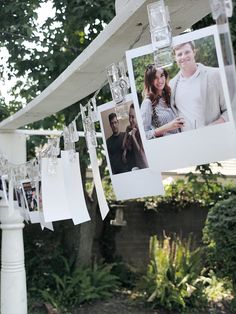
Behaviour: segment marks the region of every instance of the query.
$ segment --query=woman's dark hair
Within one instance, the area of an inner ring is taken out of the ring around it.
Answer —
[[[146,69],[144,79],[144,88],[146,96],[150,99],[153,105],[157,102],[159,98],[156,87],[154,85],[154,81],[156,78],[156,74],[158,70],[158,68],[153,64],[149,64]],[[162,97],[164,98],[167,105],[170,105],[170,101],[171,91],[170,87],[168,84],[169,75],[167,71],[165,69],[161,68],[163,71],[166,80],[164,88],[162,93]]]

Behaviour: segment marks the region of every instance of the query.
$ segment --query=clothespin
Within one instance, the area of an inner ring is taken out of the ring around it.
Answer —
[[[86,117],[85,109],[86,110],[80,103],[80,107],[81,113],[82,121],[84,129],[86,142],[88,148],[91,146],[97,146],[97,142],[95,126],[93,121],[92,118],[92,111],[90,103],[90,101],[87,105],[88,109],[88,113]]]
[[[233,7],[232,0],[210,0],[210,3],[212,14],[213,19],[217,21],[220,17],[224,17],[222,18],[226,19],[229,17],[232,17],[233,11]]]
[[[76,125],[76,120],[74,120],[68,125],[69,135],[70,141],[75,143],[75,142],[79,141],[79,137]]]
[[[48,143],[49,149],[47,153],[47,157],[49,158],[48,167],[48,172],[52,175],[56,173],[57,159],[57,157],[60,153],[60,145],[59,147],[60,141],[60,137],[56,137],[54,138],[50,138],[48,141]]]
[[[8,161],[6,157],[3,153],[0,153],[0,170],[1,174],[6,174],[8,169],[9,165]]]
[[[100,121],[99,120],[99,118],[97,108],[96,97],[92,97],[90,101],[91,101],[92,106],[92,110],[93,108],[91,115],[93,123],[94,122]]]
[[[128,107],[125,105],[126,99],[130,85],[128,76],[126,74],[125,67],[123,62],[119,62],[118,66],[114,63],[107,67],[107,76],[112,96],[113,100],[116,104],[115,109],[117,116],[118,120],[124,118],[128,116]]]
[[[159,1],[147,5],[148,14],[151,38],[153,49],[154,58],[154,62],[157,67],[164,67],[171,66],[173,62],[172,51],[172,37],[170,24],[170,20],[168,8],[164,3],[164,0],[159,0]]]

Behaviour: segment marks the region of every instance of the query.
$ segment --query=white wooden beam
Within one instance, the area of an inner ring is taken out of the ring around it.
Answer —
[[[106,79],[105,69],[110,63],[120,61],[124,56],[126,50],[135,47],[150,43],[150,38],[148,24],[147,10],[146,5],[154,1],[146,0],[130,0],[123,8],[119,8],[119,13],[106,27],[97,37],[68,67],[65,71],[38,96],[34,99],[25,107],[10,117],[0,123],[0,129],[15,129],[36,121],[40,120],[57,112],[84,98],[99,89]],[[170,0],[165,2],[169,8],[173,31],[173,35],[178,33],[189,27],[211,11],[207,0]]]

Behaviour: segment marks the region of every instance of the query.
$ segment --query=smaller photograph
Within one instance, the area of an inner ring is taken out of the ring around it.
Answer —
[[[2,179],[0,176],[0,198],[1,200],[4,196],[3,191]]]
[[[22,188],[18,188],[14,189],[14,194],[16,198],[16,200],[18,204],[20,212],[26,222],[29,222],[30,218],[29,216],[29,212],[27,207]]]
[[[37,187],[38,203],[38,207],[39,211],[43,211],[42,200],[42,186],[41,181],[38,181],[37,183]]]
[[[21,200],[22,194],[22,189],[18,188],[17,188],[15,189],[14,190],[14,200],[16,200],[18,204],[19,207],[23,207],[22,204],[22,198]]]
[[[1,190],[3,191],[3,195],[6,201],[7,203],[9,199],[9,186],[8,177],[7,175],[3,175],[1,178]]]
[[[29,181],[23,181],[22,184],[22,189],[23,193],[27,208],[28,208],[29,212],[35,211],[39,211],[38,200],[38,198],[37,187],[31,185],[33,184]]]
[[[105,139],[108,156],[108,160],[110,165],[111,171],[113,175],[124,173],[131,171],[148,168],[148,164],[142,141],[139,130],[139,126],[136,118],[136,114],[133,102],[132,101],[128,101],[118,107],[124,106],[124,110],[120,110],[128,113],[121,118],[117,114],[115,105],[111,103],[111,105],[108,109],[101,112],[102,125],[104,132]]]

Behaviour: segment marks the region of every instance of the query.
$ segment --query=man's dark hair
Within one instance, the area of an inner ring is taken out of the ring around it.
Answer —
[[[115,117],[117,120],[117,116],[116,113],[112,112],[114,113],[110,113],[108,117],[109,118],[109,122],[111,122]]]

